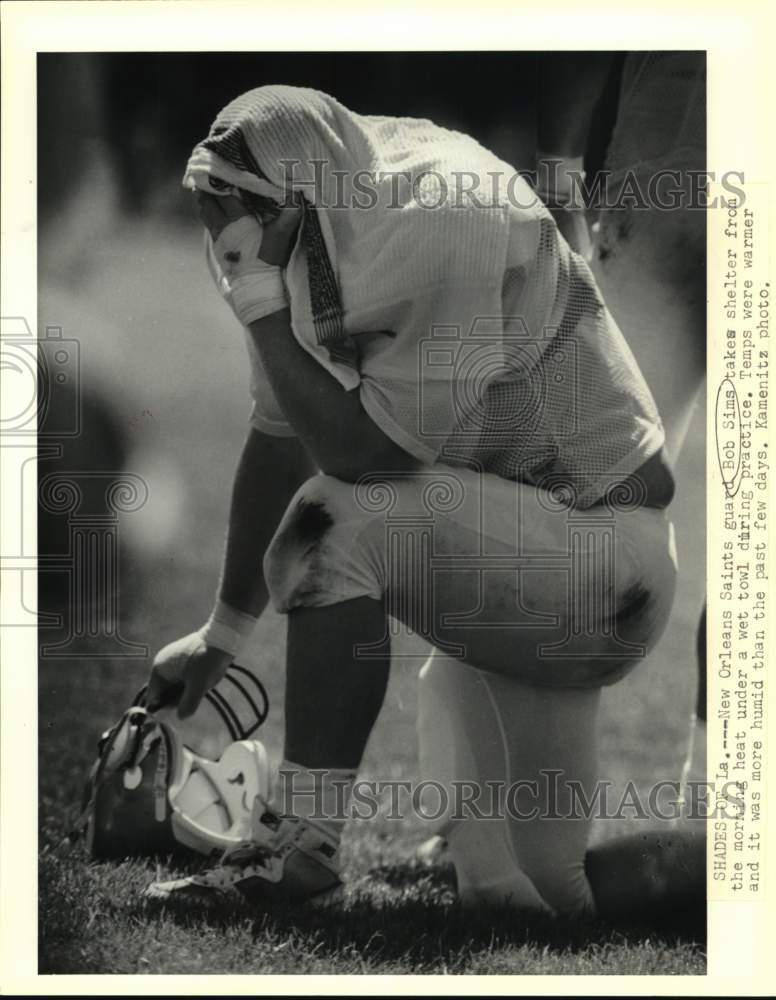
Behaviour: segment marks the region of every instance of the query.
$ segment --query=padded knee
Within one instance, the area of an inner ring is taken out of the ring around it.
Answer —
[[[353,485],[331,476],[317,475],[306,481],[293,497],[266,552],[263,563],[265,579],[273,604],[278,611],[285,612],[296,606],[325,606],[364,596],[380,599],[382,590],[367,544],[362,544],[368,521],[356,503]]]

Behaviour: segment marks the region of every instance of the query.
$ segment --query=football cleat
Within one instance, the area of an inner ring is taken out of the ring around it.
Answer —
[[[163,901],[220,901],[241,896],[253,901],[314,902],[330,902],[342,895],[339,873],[339,836],[320,824],[293,816],[278,816],[259,794],[253,802],[251,840],[225,852],[219,864],[211,869],[180,879],[151,883],[143,893],[146,898]]]

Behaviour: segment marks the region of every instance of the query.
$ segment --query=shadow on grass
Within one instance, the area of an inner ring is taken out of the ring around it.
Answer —
[[[244,901],[203,903],[139,900],[130,910],[137,919],[163,911],[167,918],[184,927],[206,926],[222,931],[250,920],[253,938],[303,938],[313,942],[318,957],[356,951],[364,961],[385,963],[398,960],[415,970],[444,967],[449,972],[461,971],[470,962],[472,953],[526,945],[569,956],[597,946],[659,940],[666,947],[682,943],[702,945],[706,931],[687,915],[677,914],[674,921],[661,921],[660,927],[637,921],[615,925],[598,920],[551,917],[503,906],[464,909],[456,901],[454,875],[450,866],[429,867],[415,862],[374,867],[364,879],[347,885],[344,902],[320,907]]]
[[[209,904],[178,901],[161,903],[142,898],[142,891],[155,875],[147,859],[105,864],[89,864],[83,846],[64,856],[55,848],[41,857],[39,973],[72,973],[204,971],[180,966],[184,950],[200,952],[207,971],[295,971],[306,962],[306,971],[395,971],[421,973],[488,971],[516,954],[551,967],[548,971],[602,971],[608,956],[614,956],[607,971],[618,971],[616,963],[629,953],[636,956],[646,947],[653,952],[656,972],[671,960],[670,950],[678,947],[680,973],[688,962],[702,963],[703,933],[680,924],[614,926],[603,922],[543,917],[502,907],[465,910],[456,903],[454,878],[448,866],[429,867],[413,861],[372,867],[363,878],[348,883],[344,902],[320,908],[299,905],[217,901]],[[163,863],[160,872],[169,877],[172,869]],[[141,965],[149,955],[153,969]],[[178,860],[175,872],[184,870]]]

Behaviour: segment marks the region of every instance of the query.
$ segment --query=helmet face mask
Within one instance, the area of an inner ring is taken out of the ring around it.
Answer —
[[[269,774],[266,750],[260,741],[246,739],[266,718],[268,703],[263,687],[246,671],[254,686],[253,690],[241,674],[231,680],[240,697],[227,701],[223,691],[213,690],[193,718],[182,724],[170,708],[152,714],[143,706],[144,691],[98,743],[98,754],[85,788],[83,810],[75,831],[85,830],[87,846],[94,860],[195,852],[205,856],[232,848],[249,837],[251,809],[255,795],[268,796]]]

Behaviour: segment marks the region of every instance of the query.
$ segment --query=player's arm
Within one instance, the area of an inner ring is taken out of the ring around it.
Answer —
[[[251,428],[240,457],[233,485],[228,527],[218,597],[220,601],[246,615],[258,618],[268,602],[268,595],[261,568],[265,551],[292,496],[303,482],[316,472],[306,451],[297,439],[290,437],[275,437]]]
[[[251,634],[268,600],[262,568],[263,556],[293,493],[315,471],[306,451],[295,438],[270,436],[251,427],[240,458],[233,485],[228,527],[217,601],[207,622],[199,629],[165,646],[154,659],[147,699],[150,708],[178,699],[178,713],[183,718],[193,713],[205,692],[220,680]]]
[[[234,484],[228,533],[217,603],[204,627],[165,647],[155,658],[149,685],[149,706],[176,699],[181,719],[194,713],[206,691],[220,680],[250,634],[268,598],[262,572],[263,554],[294,491],[312,472],[312,462],[331,475],[352,480],[369,471],[395,472],[418,464],[379,430],[363,411],[356,395],[348,392],[300,347],[294,338],[279,269],[287,263],[301,214],[285,209],[273,223],[261,228],[237,197],[198,196],[200,214],[213,242],[209,249],[211,269],[222,292],[256,346],[277,400],[297,438],[273,438],[254,430],[243,449]]]
[[[262,226],[239,198],[198,194],[200,215],[213,241],[213,255],[218,259],[215,267],[222,268],[221,283],[229,284],[227,300],[249,334],[285,419],[308,450],[315,464],[325,473],[353,482],[367,472],[393,473],[414,468],[418,461],[400,448],[367,415],[356,392],[347,392],[339,382],[302,348],[292,333],[288,304],[280,273],[287,264],[301,223],[301,208],[285,205],[276,219]]]
[[[402,449],[380,429],[363,409],[358,392],[345,390],[340,383],[300,346],[291,330],[289,309],[285,309],[249,324],[249,330],[259,352],[276,397],[287,419],[317,465],[325,473],[353,483],[366,473],[392,474],[418,467],[418,460]]]
[[[595,108],[612,68],[614,58],[612,53],[561,53],[544,56],[539,65],[537,113],[537,188],[540,195],[548,204],[560,231],[574,251],[589,259],[592,250],[583,203],[576,178],[583,174],[583,160]]]

